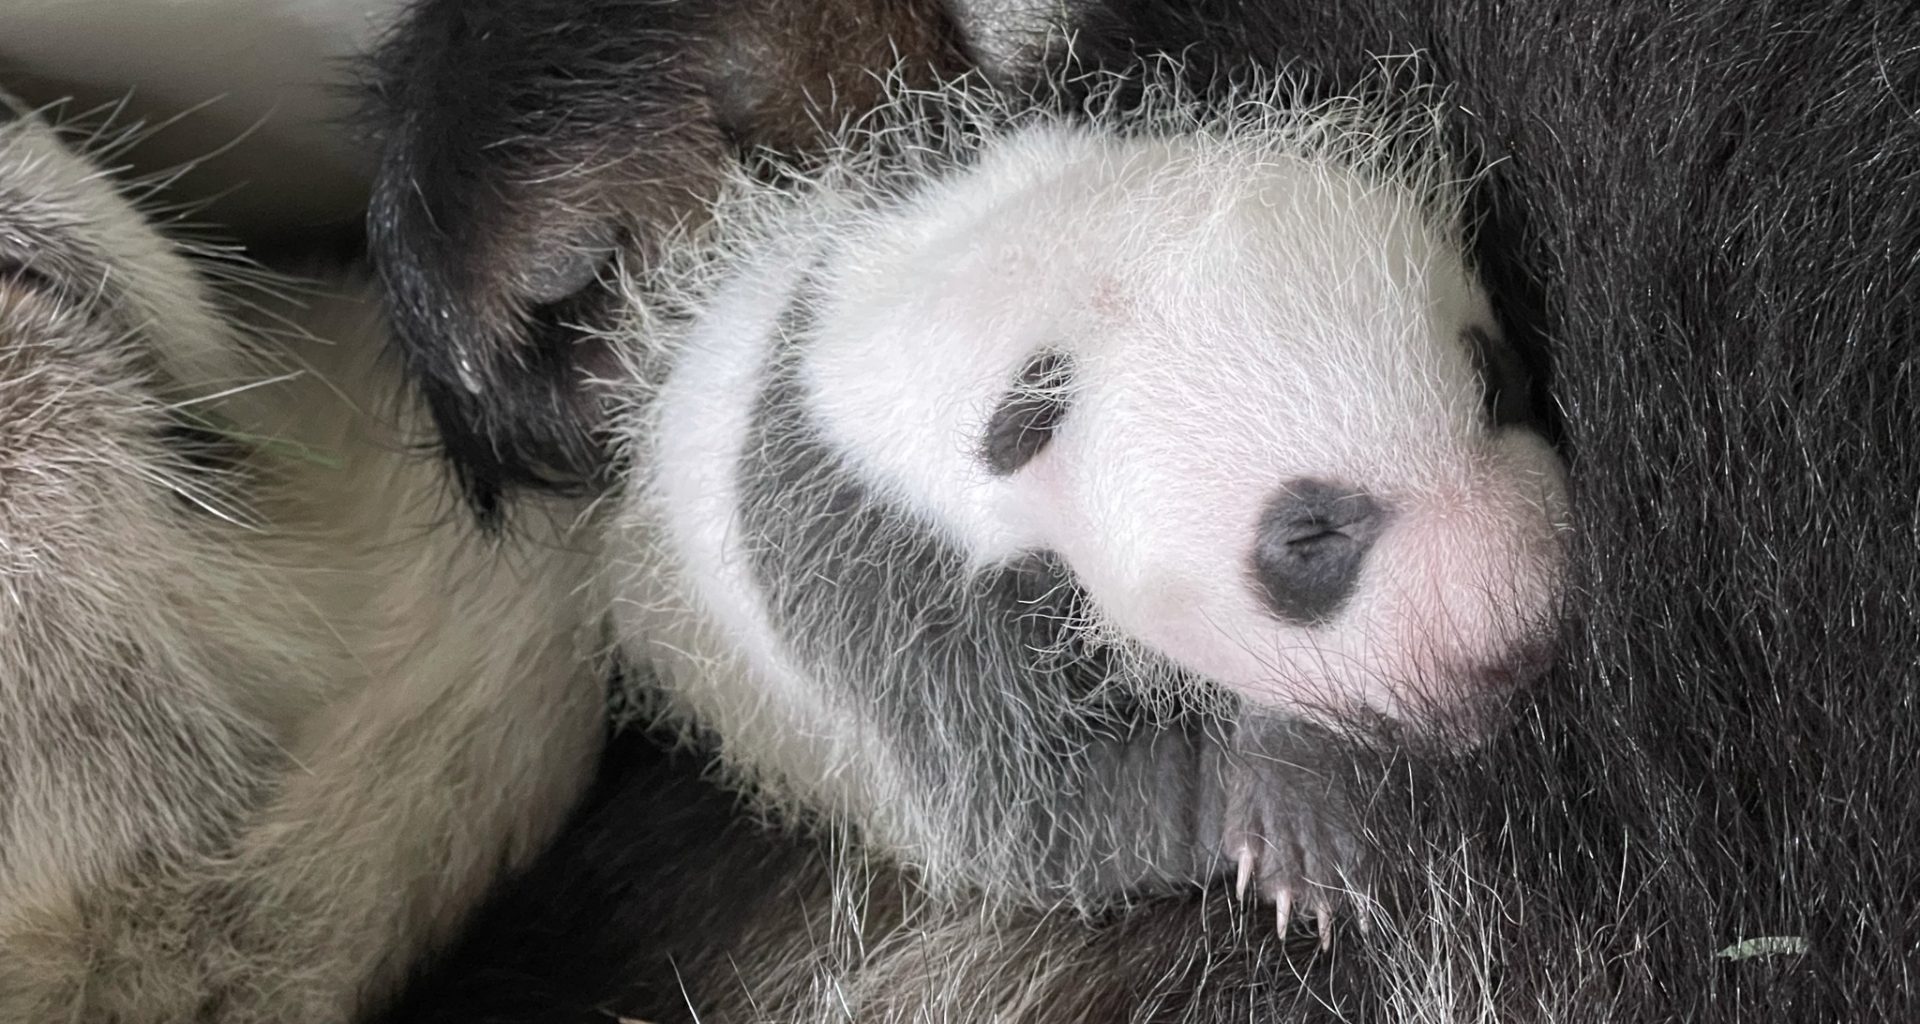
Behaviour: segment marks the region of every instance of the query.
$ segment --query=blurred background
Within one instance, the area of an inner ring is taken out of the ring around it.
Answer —
[[[364,51],[397,13],[403,0],[0,0],[0,84],[34,106],[71,97],[54,115],[57,122],[94,110],[82,123],[92,125],[110,108],[125,104],[115,120],[173,121],[132,148],[125,159],[134,173],[154,172],[202,159],[169,190],[168,198],[209,203],[193,220],[217,222],[249,242],[269,245],[315,234],[356,231],[367,168],[346,117],[353,110],[352,59]]]

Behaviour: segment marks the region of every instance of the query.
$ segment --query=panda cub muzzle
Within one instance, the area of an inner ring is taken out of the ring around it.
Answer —
[[[1250,565],[1251,582],[1276,617],[1295,625],[1311,625],[1329,620],[1355,587],[1362,561],[1388,513],[1367,495],[1323,481],[1304,479],[1283,486],[1266,508],[1256,531]],[[1071,360],[1064,355],[1049,353],[1037,357],[1022,370],[1017,386],[1002,401],[990,421],[981,457],[998,476],[1016,472],[1042,450],[1069,408],[1060,391],[1071,377]]]

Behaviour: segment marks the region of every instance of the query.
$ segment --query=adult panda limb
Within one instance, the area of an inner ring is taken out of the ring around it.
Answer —
[[[607,0],[435,0],[417,4],[384,43],[370,71],[372,119],[382,136],[382,158],[368,222],[401,351],[433,410],[448,457],[482,516],[496,518],[502,493],[527,486],[576,490],[605,484],[607,395],[590,382],[616,373],[616,359],[594,337],[618,307],[602,282],[615,258],[645,264],[658,258],[657,239],[683,219],[698,215],[735,162],[760,146],[798,153],[821,145],[817,124],[864,111],[878,101],[881,71],[899,63],[917,81],[962,72],[972,63],[948,13],[938,4],[889,0],[797,5],[777,0],[660,4]]]
[[[114,189],[109,178],[32,113],[10,108],[0,127],[0,542],[5,561],[0,649],[0,1020],[347,1022],[384,995],[416,952],[448,935],[502,867],[523,861],[549,837],[591,764],[600,739],[601,684],[581,581],[590,561],[561,506],[530,516],[519,536],[487,539],[448,517],[444,474],[412,453],[422,422],[380,361],[381,320],[364,287],[347,278],[337,293],[259,299],[219,292]]]

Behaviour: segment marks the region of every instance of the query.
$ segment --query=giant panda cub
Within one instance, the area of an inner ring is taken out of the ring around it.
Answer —
[[[1419,147],[1418,120],[1376,114],[1357,102],[1286,106],[1256,89],[1229,109],[1202,116],[1164,93],[1090,117],[1018,114],[956,87],[950,94],[913,93],[844,136],[804,180],[762,185],[744,174],[690,234],[661,244],[680,256],[625,283],[635,309],[608,345],[637,353],[626,432],[633,469],[613,545],[615,607],[629,659],[654,669],[670,711],[716,739],[722,757],[777,798],[862,827],[864,839],[918,867],[929,881],[1035,904],[1096,905],[1127,893],[1207,880],[1218,868],[1289,910],[1310,909],[1324,936],[1339,895],[1361,884],[1353,784],[1326,732],[1371,730],[1377,718],[1456,742],[1483,729],[1490,705],[1539,673],[1557,595],[1566,486],[1557,456],[1524,421],[1526,390],[1462,251],[1459,212],[1438,157],[1393,158],[1394,145]]]
[[[269,276],[227,254],[164,238],[94,159],[77,151],[42,115],[0,99],[0,1021],[348,1022],[385,994],[418,951],[447,936],[502,869],[524,861],[546,842],[588,774],[600,744],[603,679],[585,578],[589,550],[565,506],[548,505],[512,539],[485,538],[449,512],[445,473],[415,450],[432,435],[381,357],[382,319],[367,285],[348,271],[319,284],[262,286]]]

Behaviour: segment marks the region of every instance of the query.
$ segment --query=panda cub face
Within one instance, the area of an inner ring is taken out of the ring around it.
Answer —
[[[853,459],[941,528],[982,569],[1040,550],[1058,555],[1089,597],[1095,633],[1228,687],[1256,704],[1334,720],[1359,709],[1431,726],[1536,675],[1560,585],[1567,488],[1559,458],[1524,422],[1525,389],[1453,233],[1411,188],[1278,138],[1133,137],[1057,125],[1034,128],[982,153],[977,165],[870,224],[829,282],[803,372],[819,419]]]

